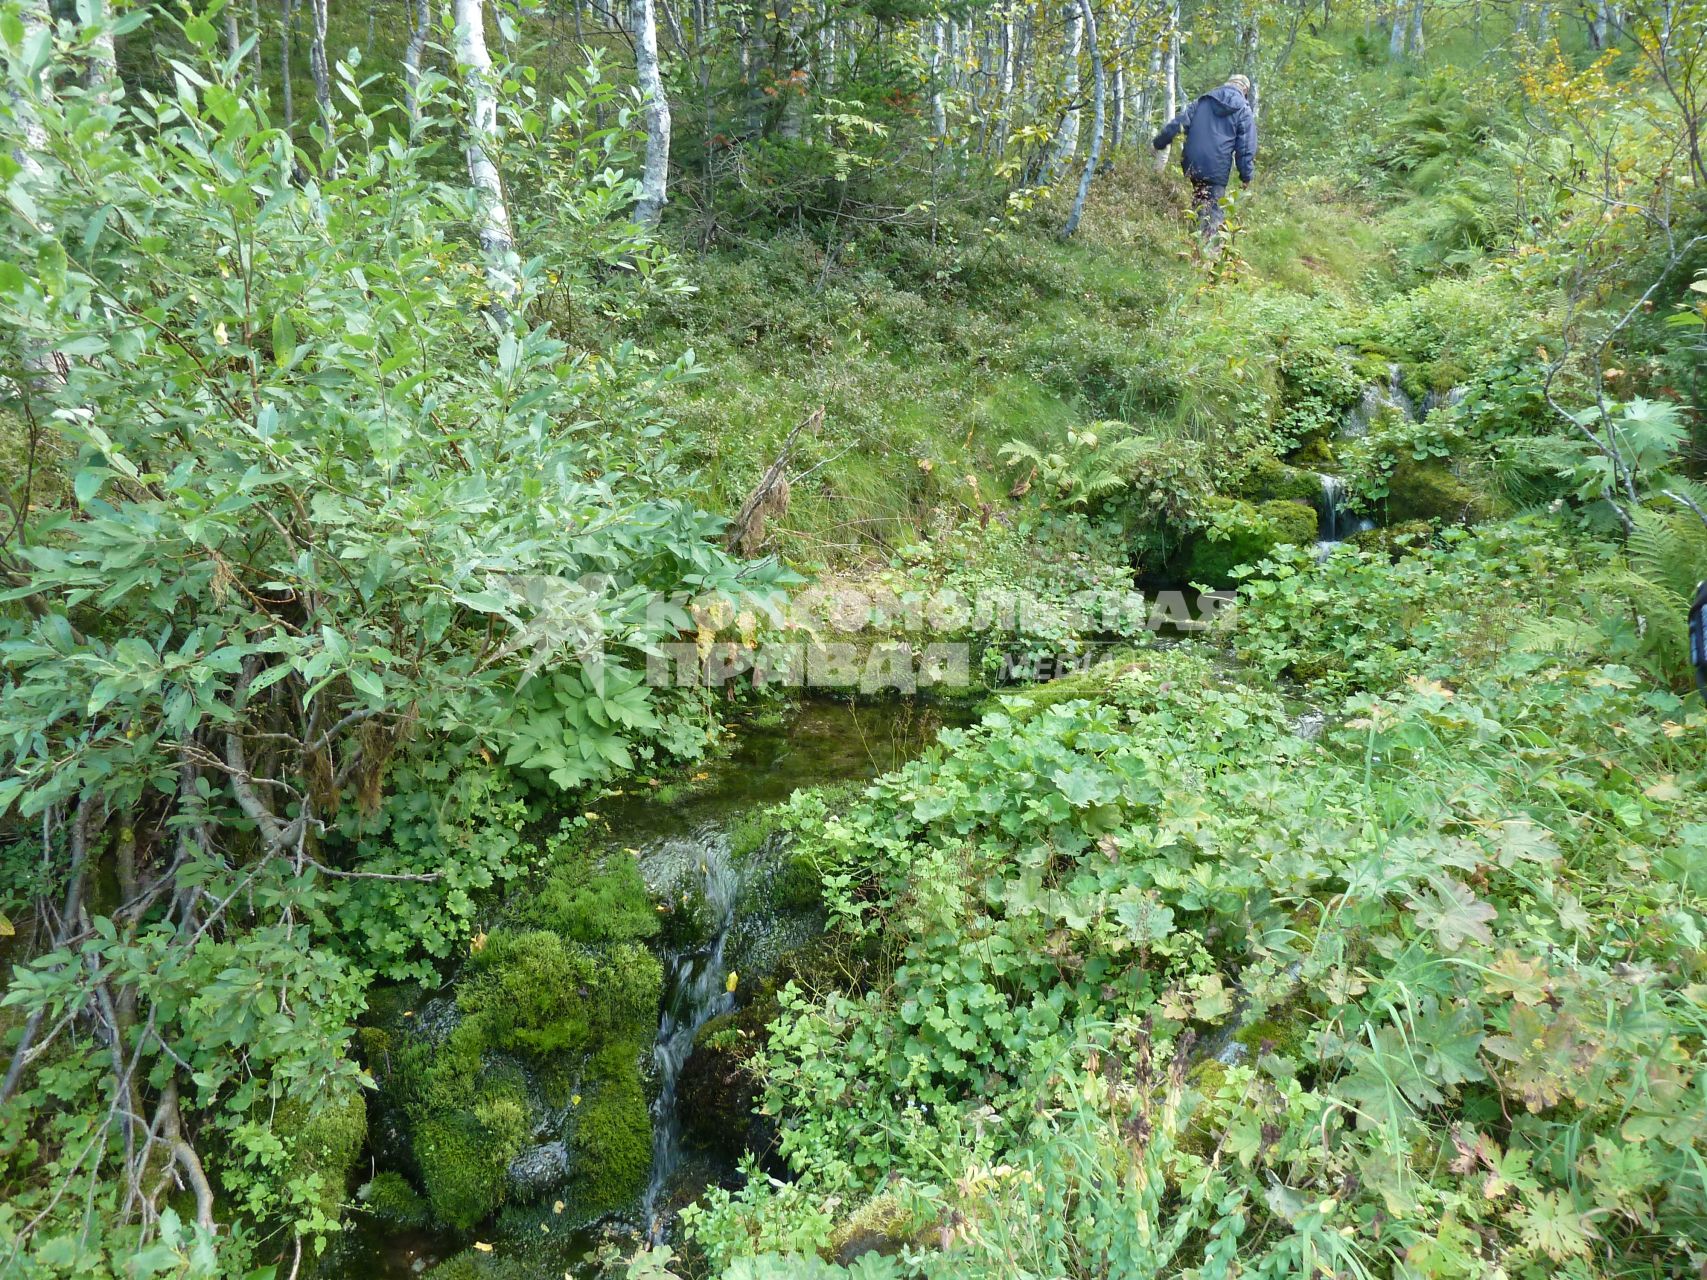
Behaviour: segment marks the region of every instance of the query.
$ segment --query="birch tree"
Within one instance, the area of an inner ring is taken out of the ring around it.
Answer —
[[[406,0],[410,17],[410,33],[404,56],[407,112],[412,126],[419,119],[420,105],[419,97],[422,60],[433,17],[432,0]]]
[[[671,112],[659,68],[655,0],[631,0],[631,18],[636,54],[637,77],[644,103],[646,142],[640,195],[635,214],[636,222],[651,228],[657,224],[667,197],[668,168],[671,136]]]
[[[92,6],[90,21],[94,27],[90,40],[91,57],[88,71],[89,87],[95,100],[103,105],[109,102],[122,87],[118,69],[110,4],[101,0]]]
[[[494,311],[502,324],[519,301],[519,283],[513,271],[514,240],[496,158],[501,151],[494,69],[485,40],[483,0],[453,0],[456,48],[467,99],[467,165],[475,199],[475,230],[484,256],[487,281],[497,301]]]
[[[282,113],[286,131],[290,132],[294,125],[294,101],[292,85],[292,49],[296,0],[281,0],[280,43],[279,61],[280,65]]]
[[[1085,40],[1092,66],[1093,80],[1093,113],[1091,141],[1085,163],[1082,169],[1075,198],[1063,231],[1063,237],[1071,237],[1077,230],[1091,183],[1101,156],[1105,107],[1105,72],[1098,45],[1096,23],[1091,0],[1078,0],[1083,23]]]
[[[1047,181],[1054,182],[1066,172],[1078,148],[1081,112],[1079,62],[1083,39],[1083,19],[1078,0],[1072,0],[1065,8],[1064,18],[1062,93],[1064,104],[1062,121],[1046,170]]]
[[[310,69],[315,89],[315,94],[323,126],[329,119],[332,113],[327,46],[328,0],[309,0],[312,27],[310,45]]]
[[[1178,113],[1178,80],[1180,7],[1178,0],[1172,0],[1163,37],[1166,42],[1164,58],[1161,93],[1163,110],[1162,121],[1163,126]],[[1171,145],[1158,152],[1155,160],[1157,172],[1162,172],[1167,166],[1171,152]]]

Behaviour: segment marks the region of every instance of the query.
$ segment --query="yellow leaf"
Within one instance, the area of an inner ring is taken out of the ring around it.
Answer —
[[[553,1203],[553,1214],[561,1214],[565,1207],[564,1201],[558,1200]]]
[[[731,971],[728,975],[726,981],[726,992],[733,993],[736,991],[738,983],[738,976],[735,971]]]
[[[477,1252],[489,1253],[493,1251],[493,1246],[489,1243],[479,1241],[475,1241],[472,1246]]]
[[[572,1096],[571,1102],[572,1106],[578,1106],[581,1101],[581,1095],[577,1094]]]
[[[0,937],[11,937],[15,935],[15,929],[12,923],[4,913],[0,913]]]

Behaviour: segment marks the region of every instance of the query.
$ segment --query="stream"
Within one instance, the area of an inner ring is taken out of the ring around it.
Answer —
[[[785,952],[806,942],[822,927],[819,920],[771,908],[762,886],[750,882],[764,872],[759,859],[732,857],[731,837],[745,819],[803,788],[877,777],[923,752],[944,726],[970,723],[975,715],[966,705],[893,701],[867,704],[806,701],[776,723],[745,727],[730,751],[696,769],[691,787],[662,803],[645,785],[631,781],[599,801],[617,847],[638,853],[643,877],[659,899],[692,897],[702,904],[706,919],[698,943],[663,949],[664,989],[657,1036],[651,1051],[654,1078],[652,1163],[648,1185],[636,1218],[618,1227],[655,1241],[669,1237],[678,1207],[735,1172],[727,1156],[699,1149],[684,1133],[677,1088],[703,1024],[736,1006],[736,985],[762,973]],[[449,1256],[489,1239],[496,1259],[509,1253],[506,1239],[476,1232],[396,1227],[357,1212],[317,1272],[325,1280],[397,1280],[425,1274]],[[576,1233],[567,1262],[588,1258],[606,1233],[598,1228]]]

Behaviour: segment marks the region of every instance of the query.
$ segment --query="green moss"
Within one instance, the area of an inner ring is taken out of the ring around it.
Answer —
[[[358,1192],[358,1197],[368,1213],[381,1222],[401,1228],[417,1228],[427,1226],[431,1220],[431,1213],[427,1202],[401,1174],[391,1171],[379,1173]]]
[[[1316,515],[1313,509],[1298,502],[1274,501],[1254,504],[1233,499],[1216,499],[1212,528],[1197,535],[1192,544],[1185,575],[1191,582],[1219,588],[1236,584],[1232,571],[1242,565],[1254,565],[1282,544],[1310,546],[1316,538]]]
[[[529,1116],[525,1099],[514,1085],[507,1082],[484,1089],[470,1109],[430,1116],[416,1126],[414,1149],[428,1200],[436,1220],[460,1229],[472,1228],[502,1204],[507,1167],[526,1141]]]
[[[1262,1051],[1264,1045],[1271,1046],[1269,1050],[1284,1058],[1300,1059],[1306,1046],[1312,1018],[1307,1010],[1291,1008],[1278,1017],[1273,1015],[1247,1022],[1235,1034],[1234,1039],[1255,1055]]]
[[[1269,454],[1257,454],[1249,460],[1245,472],[1232,487],[1232,495],[1248,501],[1257,502],[1280,499],[1313,503],[1321,492],[1321,481],[1318,473],[1284,463]],[[1317,441],[1306,449],[1318,449]]]
[[[1079,699],[1099,700],[1132,665],[1118,654],[1081,672],[1027,688],[1019,692],[1001,695],[997,700],[1000,710],[1014,720],[1022,722],[1032,719],[1052,707]]]
[[[779,910],[797,912],[813,910],[821,904],[823,897],[822,879],[817,866],[811,858],[803,855],[791,856],[777,871],[772,904]]]
[[[572,941],[591,945],[650,938],[659,931],[654,909],[635,860],[624,855],[593,859],[578,849],[569,849],[554,863],[538,885],[525,894],[514,923],[519,927],[533,927],[550,931]]]
[[[1293,468],[1330,470],[1337,466],[1337,459],[1333,443],[1330,439],[1318,437],[1307,442],[1293,455],[1292,462]]]
[[[1347,542],[1365,551],[1386,555],[1393,560],[1427,546],[1433,536],[1434,530],[1432,523],[1423,519],[1368,530],[1352,535]]]
[[[760,808],[749,812],[739,820],[729,833],[730,853],[733,858],[738,860],[749,856],[760,849],[775,835],[784,829],[784,811],[780,806]]]
[[[314,1184],[316,1201],[323,1215],[334,1222],[339,1218],[350,1175],[365,1144],[367,1133],[366,1096],[358,1088],[327,1093],[310,1104],[289,1100],[281,1104],[273,1122],[275,1130],[290,1140],[291,1159],[289,1179]]]
[[[592,1218],[634,1203],[645,1191],[652,1155],[651,1119],[639,1068],[641,1049],[638,1043],[615,1044],[602,1048],[590,1061],[583,1096],[576,1110],[571,1162],[575,1206],[578,1217]]]
[[[1499,515],[1499,502],[1460,479],[1446,466],[1436,463],[1418,463],[1407,459],[1398,462],[1388,483],[1387,512],[1390,522],[1396,524],[1415,521],[1438,520],[1448,523],[1477,523]]]

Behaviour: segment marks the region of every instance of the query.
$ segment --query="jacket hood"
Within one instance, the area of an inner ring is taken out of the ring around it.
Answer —
[[[1225,116],[1234,115],[1248,106],[1245,96],[1236,88],[1229,84],[1225,84],[1203,96],[1213,105],[1217,115]]]

